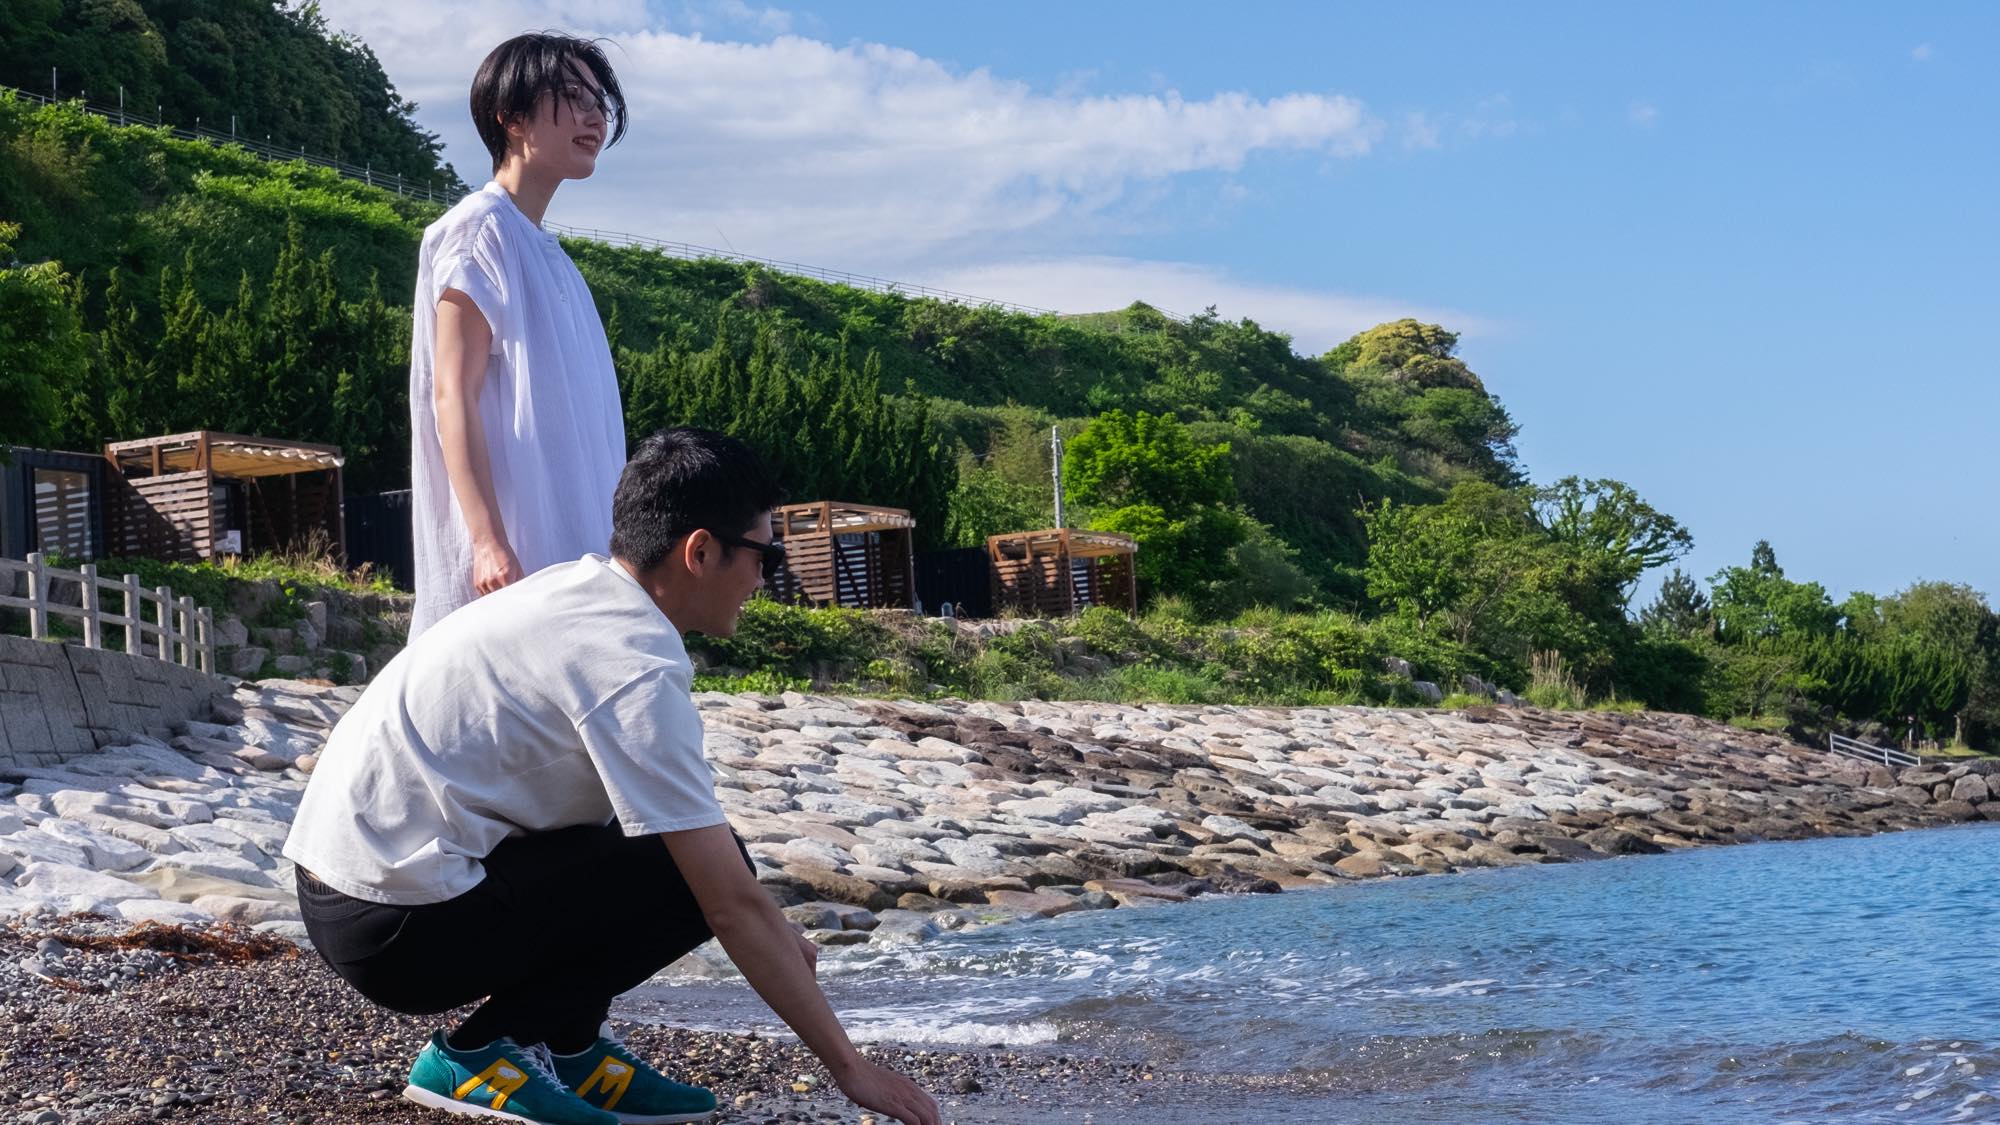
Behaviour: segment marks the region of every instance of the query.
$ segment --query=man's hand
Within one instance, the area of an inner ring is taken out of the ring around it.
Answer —
[[[472,581],[477,594],[483,596],[521,579],[523,575],[522,567],[511,547],[503,540],[486,540],[474,544]]]
[[[710,929],[747,981],[826,1066],[845,1095],[861,1106],[892,1117],[906,1125],[941,1125],[937,1104],[911,1080],[863,1059],[845,1033],[813,976],[818,952],[794,930],[742,860],[737,839],[726,824],[662,834],[672,858],[694,896]]]
[[[798,940],[808,971],[816,974],[816,967],[818,948],[817,944],[800,934]]]
[[[857,1059],[851,1071],[833,1076],[842,1091],[854,1103],[864,1108],[889,1115],[904,1125],[941,1125],[940,1111],[935,1101],[909,1078],[864,1059]]]

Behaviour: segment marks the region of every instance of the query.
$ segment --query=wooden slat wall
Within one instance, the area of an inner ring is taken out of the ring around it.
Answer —
[[[1131,613],[1136,607],[1132,556],[1118,555],[1069,560],[1059,555],[1042,555],[1027,559],[1001,559],[992,562],[994,607],[996,611],[1011,610],[1032,616],[1066,616],[1092,605],[1103,605]]]
[[[334,493],[332,472],[308,472],[286,475],[251,478],[242,482],[246,511],[246,551],[283,551],[304,548],[315,530],[323,532],[329,544],[341,542],[339,497]]]
[[[209,474],[201,470],[131,480],[114,473],[106,473],[105,521],[106,525],[105,555],[121,557],[143,556],[173,561],[199,561],[210,556],[217,520],[211,497]]]
[[[908,531],[888,531],[824,535],[801,535],[784,538],[788,553],[786,567],[769,589],[773,599],[816,605],[837,605],[853,608],[910,608],[914,587]]]
[[[993,563],[994,598],[996,611],[1010,609],[1031,616],[1065,616],[1072,611],[1069,583],[1065,580],[1067,565],[1060,557],[1038,556],[1030,559],[1002,559]]]

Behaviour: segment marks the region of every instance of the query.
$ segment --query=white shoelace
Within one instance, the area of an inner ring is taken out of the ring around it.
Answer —
[[[544,1043],[520,1047],[521,1060],[532,1070],[558,1088],[564,1088],[564,1084],[556,1073],[552,1053]]]

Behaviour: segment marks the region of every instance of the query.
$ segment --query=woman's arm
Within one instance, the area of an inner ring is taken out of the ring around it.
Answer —
[[[522,567],[508,541],[498,505],[479,405],[492,343],[492,329],[469,295],[448,288],[437,303],[433,399],[445,471],[466,522],[473,549],[473,586],[482,596],[522,578]]]

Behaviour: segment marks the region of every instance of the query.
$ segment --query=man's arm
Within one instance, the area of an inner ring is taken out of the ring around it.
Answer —
[[[487,369],[492,338],[492,328],[471,298],[458,290],[447,289],[437,305],[433,400],[445,471],[466,522],[473,549],[473,586],[481,596],[522,578],[522,568],[507,539],[497,500],[479,405]]]
[[[693,892],[712,933],[757,993],[826,1066],[845,1095],[862,1107],[890,1115],[905,1125],[939,1125],[941,1118],[935,1101],[909,1079],[860,1057],[818,987],[808,960],[800,951],[798,936],[743,862],[735,838],[726,824],[663,835],[672,858]]]

